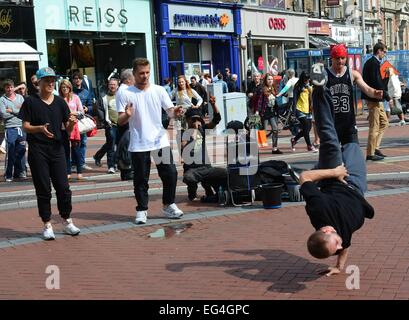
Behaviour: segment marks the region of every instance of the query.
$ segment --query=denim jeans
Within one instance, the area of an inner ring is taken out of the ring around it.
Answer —
[[[13,178],[19,178],[21,174],[27,170],[22,166],[25,164],[24,158],[26,150],[26,135],[19,126],[14,128],[7,128],[6,131],[7,155],[6,169],[5,173],[5,177],[9,179]]]
[[[341,147],[334,124],[334,109],[331,96],[329,90],[325,87],[315,87],[312,95],[314,108],[314,117],[320,141],[318,169],[332,169],[344,163],[349,175],[346,180],[349,184],[354,186],[363,195],[367,189],[365,160],[358,143],[354,142],[345,144]]]
[[[106,141],[104,145],[97,151],[94,157],[98,160],[101,160],[105,153],[107,154],[107,162],[108,168],[110,168],[115,167],[116,161],[116,151],[117,143],[118,129],[115,125],[111,127],[106,127],[105,130]]]

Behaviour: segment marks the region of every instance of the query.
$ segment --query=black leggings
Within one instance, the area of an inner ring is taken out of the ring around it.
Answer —
[[[296,143],[301,137],[304,137],[306,143],[310,148],[311,144],[310,138],[309,134],[312,127],[312,123],[311,119],[307,119],[307,117],[301,117],[297,119],[299,120],[301,129],[297,134],[294,139]]]

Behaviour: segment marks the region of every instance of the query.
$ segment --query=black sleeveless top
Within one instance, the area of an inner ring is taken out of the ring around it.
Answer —
[[[349,68],[348,67],[342,77],[336,77],[327,67],[328,81],[326,85],[330,92],[331,93],[334,110],[335,120],[335,126],[339,141],[343,144],[352,141],[351,136],[356,135],[357,131],[355,113],[354,106],[353,89],[351,75]]]

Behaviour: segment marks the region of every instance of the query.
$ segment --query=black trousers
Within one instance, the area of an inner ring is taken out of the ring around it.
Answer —
[[[65,219],[69,219],[72,209],[71,198],[72,194],[68,184],[67,173],[66,158],[64,148],[62,143],[55,143],[51,145],[38,143],[29,143],[28,162],[30,166],[32,177],[36,192],[39,214],[43,222],[48,222],[51,218],[51,181],[56,192],[58,210],[61,217]]]
[[[159,176],[163,184],[163,192],[162,201],[164,205],[169,205],[175,202],[175,196],[177,181],[177,172],[170,147],[167,147],[156,151],[136,152],[131,153],[134,172],[133,180],[134,184],[134,192],[137,203],[136,211],[143,211],[148,210],[148,203],[149,199],[148,194],[149,184],[148,186],[151,164],[151,154],[152,156],[157,168]]]
[[[188,186],[188,190],[189,196],[195,196],[198,188],[198,183],[201,183],[206,192],[206,196],[210,196],[218,192],[220,186],[221,187],[226,188],[227,184],[227,169],[223,168],[208,166],[200,166],[202,167],[191,168],[186,170],[184,174],[183,181]]]
[[[304,137],[306,144],[310,147],[311,145],[310,136],[309,136],[311,128],[312,128],[312,123],[311,119],[307,119],[307,117],[302,117],[297,119],[299,120],[301,129],[297,134],[294,139],[297,143],[301,137]]]

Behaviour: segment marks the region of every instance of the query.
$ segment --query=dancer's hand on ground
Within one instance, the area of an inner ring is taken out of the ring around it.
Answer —
[[[319,271],[319,274],[322,275],[326,275],[328,277],[332,275],[338,274],[342,272],[341,271],[338,267],[329,267],[325,270]]]
[[[340,165],[334,169],[335,171],[335,177],[340,181],[343,183],[347,184],[346,180],[345,182],[345,177],[349,176],[347,170],[344,165]]]

